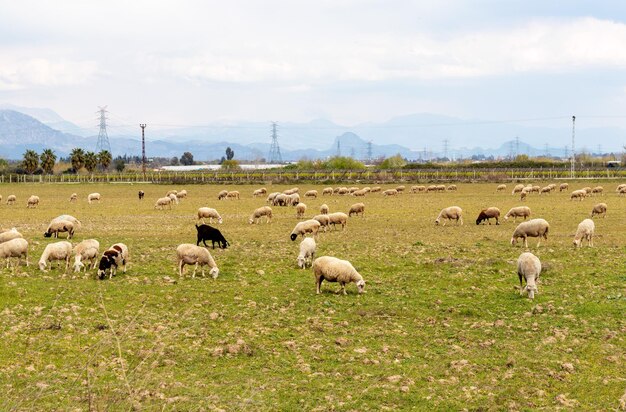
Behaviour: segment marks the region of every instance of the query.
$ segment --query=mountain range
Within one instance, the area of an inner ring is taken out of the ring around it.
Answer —
[[[438,157],[463,158],[482,156],[504,157],[516,154],[541,155],[564,157],[571,138],[571,127],[534,127],[509,123],[469,122],[457,118],[428,114],[416,114],[392,119],[383,123],[362,124],[351,127],[342,126],[321,118],[305,123],[280,123],[277,129],[283,161],[324,158],[338,154],[359,159],[387,157],[397,154],[411,160],[429,159]],[[180,157],[185,150],[191,152],[196,160],[207,161],[221,158],[228,146],[234,150],[236,160],[258,160],[268,157],[271,142],[270,125],[262,123],[241,122],[179,127],[146,127],[146,152],[149,157]],[[74,147],[95,151],[97,136],[92,130],[82,128],[64,119],[52,110],[27,108],[10,105],[0,105],[0,156],[10,159],[21,159],[25,150],[30,149],[40,152],[46,148],[52,148],[58,156],[67,156]],[[584,147],[586,152],[619,151],[626,140],[626,131],[616,127],[585,128],[577,131],[578,147]],[[136,125],[137,135],[131,135],[129,124],[110,129],[126,129],[125,133],[110,132],[109,137],[113,155],[141,155],[140,128]]]

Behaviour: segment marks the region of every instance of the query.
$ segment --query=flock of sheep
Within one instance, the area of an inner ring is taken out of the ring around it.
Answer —
[[[322,281],[338,282],[344,295],[346,283],[354,283],[361,294],[364,290],[366,282],[349,261],[329,256],[315,257],[319,232],[340,226],[343,231],[350,216],[365,216],[365,203],[359,202],[352,205],[347,213],[339,212],[330,213],[328,205],[322,203],[319,213],[311,218],[297,222],[289,237],[293,241],[302,236],[296,263],[299,268],[312,267],[316,282],[316,292],[320,293]],[[66,272],[74,255],[74,272],[98,268],[97,275],[101,279],[114,276],[119,266],[125,273],[129,255],[128,247],[122,243],[116,243],[100,254],[100,243],[95,239],[86,239],[74,246],[69,241],[81,225],[79,220],[69,215],[62,215],[52,219],[43,237],[58,237],[60,233],[67,233],[67,240],[48,244],[40,257],[38,269],[45,271],[51,262],[64,262]],[[200,266],[204,277],[204,266],[209,267],[209,274],[216,279],[220,271],[208,248],[199,246],[201,241],[211,240],[221,247],[227,247],[228,243],[217,229],[205,224],[207,220],[221,224],[223,220],[216,208],[202,207],[197,210],[197,220],[204,224],[196,225],[198,235],[197,244],[183,243],[176,248],[178,272],[182,278],[184,265],[194,265],[193,278]],[[294,206],[296,213],[296,219],[303,219],[308,207],[301,201],[298,188],[267,194],[265,187],[253,191],[253,198],[264,196],[267,204],[254,210],[248,220],[248,224],[258,224],[263,217],[267,224],[271,222],[273,215],[272,207]],[[511,238],[511,244],[515,245],[518,239],[523,239],[525,248],[529,237],[538,237],[538,247],[542,238],[546,240],[551,225],[544,219],[538,218],[528,220],[532,212],[528,206],[518,206],[510,209],[503,219],[524,219],[515,229]],[[520,282],[520,293],[527,293],[531,299],[537,291],[537,280],[541,272],[541,263],[535,255],[526,251],[520,255],[516,266]],[[10,258],[17,258],[17,265],[24,257],[28,266],[28,243],[16,228],[0,232],[0,258],[6,258],[8,267]],[[607,203],[598,203],[592,208],[590,218],[584,219],[578,226],[573,243],[577,247],[582,246],[583,239],[592,247],[595,227],[592,217],[601,215],[606,217]],[[406,187],[402,185],[393,189],[345,187],[322,189],[322,196],[343,195],[363,197],[370,193],[381,192],[383,196],[395,196],[405,191]],[[435,221],[436,225],[445,225],[447,221],[456,221],[458,225],[463,225],[463,210],[457,206],[451,206],[441,210]],[[170,208],[188,196],[186,190],[171,190],[155,202],[155,209]],[[531,185],[516,185],[512,192],[513,196],[519,192],[523,201],[530,193],[547,194],[557,189],[555,183],[542,188]],[[476,221],[476,225],[493,220],[499,225],[500,211],[497,207],[490,207],[480,211]],[[428,186],[412,186],[409,192],[456,191],[457,185],[432,185]],[[570,199],[582,199],[588,196],[601,195],[604,189],[600,186],[572,191]],[[217,199],[240,199],[239,191],[219,191]],[[33,195],[27,199],[27,208],[33,208],[39,205],[40,198]],[[92,193],[87,196],[88,203],[101,202],[101,194]],[[318,198],[318,190],[310,190],[304,193],[303,198]],[[620,184],[615,191],[620,195],[626,195],[626,184]],[[16,195],[7,196],[7,205],[16,204]],[[78,196],[74,192],[70,197],[70,202],[77,202]],[[559,186],[559,191],[568,190],[568,184],[564,183]],[[499,185],[496,190],[500,192],[506,190],[506,185]],[[144,192],[140,190],[138,196],[141,201],[144,197]],[[527,286],[521,287],[523,279]]]

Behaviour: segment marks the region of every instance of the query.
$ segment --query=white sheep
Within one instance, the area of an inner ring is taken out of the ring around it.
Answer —
[[[6,204],[8,205],[12,205],[15,204],[17,199],[15,195],[9,195],[7,198]]]
[[[593,188],[591,192],[592,194],[593,195],[598,194],[602,195],[604,190],[605,189],[601,186],[597,186]]]
[[[168,197],[172,194],[176,195],[179,192],[176,190],[169,190],[166,194],[165,196]]]
[[[47,245],[38,263],[40,271],[46,271],[47,263],[54,261],[65,261],[65,268],[64,273],[67,272],[68,267],[72,252],[72,246],[70,242],[64,241],[59,242],[51,243]]]
[[[286,196],[288,197],[287,204],[293,206],[295,206],[299,204],[300,202],[300,197],[298,193],[293,193],[289,195]]]
[[[439,226],[441,219],[449,220],[456,220],[457,224],[463,225],[462,210],[459,206],[453,206],[442,209],[439,214],[434,223]],[[443,227],[446,224],[445,220],[442,225]]]
[[[66,232],[68,235],[67,239],[71,239],[73,237],[75,230],[75,226],[71,221],[67,220],[59,220],[53,219],[49,225],[45,233],[44,232],[44,237],[51,237],[54,235],[55,238],[58,238],[58,234]]]
[[[552,191],[553,190],[552,187],[548,186],[546,186],[542,188],[541,187],[540,194],[550,194]]]
[[[28,198],[27,203],[27,208],[35,208],[39,205],[40,199],[39,197],[35,195],[32,195]]]
[[[280,192],[272,192],[274,193],[270,193],[266,199],[266,203],[269,204],[274,204],[274,200],[277,196],[281,194]]]
[[[518,184],[513,188],[512,193],[512,195],[516,195],[514,194],[519,193],[525,188],[525,185],[523,184]]]
[[[476,224],[478,225],[482,222],[486,220],[489,224],[491,224],[490,219],[494,217],[496,221],[496,225],[499,225],[500,210],[496,207],[490,207],[480,211],[478,218],[477,216]]]
[[[311,219],[306,221],[298,222],[289,236],[293,242],[300,234],[304,238],[306,233],[311,233],[316,238],[321,225],[317,220]]]
[[[569,184],[567,183],[561,183],[559,186],[559,191],[562,192],[563,190],[567,190],[569,188]]]
[[[98,275],[99,279],[104,279],[108,270],[110,274],[109,278],[112,278],[116,273],[117,269],[121,264],[123,267],[123,272],[126,273],[126,267],[129,257],[128,247],[123,243],[115,243],[108,249],[104,251],[101,257],[98,268]]]
[[[69,202],[72,203],[76,202],[78,200],[78,196],[77,193],[72,193],[70,197]]]
[[[542,236],[546,241],[549,229],[549,225],[547,221],[543,219],[539,218],[540,219],[532,219],[528,221],[522,222],[517,226],[512,236],[511,241],[511,245],[515,245],[518,238],[524,238],[524,246],[528,248],[527,239],[529,237],[538,237],[538,241],[537,246],[539,246]]]
[[[364,189],[357,190],[353,192],[352,193],[353,196],[359,197],[363,197],[369,192],[366,188],[362,188]]]
[[[264,195],[267,193],[267,189],[265,188],[261,188],[253,191],[253,197],[256,197]]]
[[[0,233],[0,243],[2,243],[18,238],[23,238],[23,235],[15,228],[10,229],[10,230]]]
[[[212,223],[215,218],[219,224],[223,224],[223,220],[217,210],[213,208],[206,207],[202,207],[198,209],[197,214],[198,220],[202,220],[203,224],[205,222],[205,218],[209,218],[209,223]]]
[[[356,284],[359,294],[363,293],[366,282],[349,261],[339,259],[334,257],[327,256],[323,256],[314,260],[312,266],[316,282],[316,293],[321,294],[321,285],[324,280],[331,282],[339,282],[341,289],[340,291],[346,296],[345,285],[352,282]]]
[[[299,192],[299,188],[295,187],[294,188],[283,191],[283,194],[289,195],[294,194]]]
[[[350,218],[354,213],[357,217],[360,213],[362,217],[364,217],[364,213],[365,207],[364,203],[356,203],[351,206],[348,214]]]
[[[520,296],[527,292],[530,299],[534,299],[535,293],[538,293],[537,282],[541,272],[541,264],[539,259],[533,254],[529,252],[524,252],[519,257],[517,263],[517,269],[520,285]],[[526,286],[522,288],[522,279],[526,281]]]
[[[87,270],[87,266],[82,261],[90,261],[89,265],[94,269],[96,268],[97,260],[99,253],[99,242],[95,239],[86,239],[77,244],[73,249],[73,252],[75,256],[74,269],[75,272],[80,272],[82,268],[85,268],[85,272]]]
[[[82,225],[80,221],[76,218],[70,215],[60,215],[52,219],[50,223],[57,221],[69,221],[73,223],[74,227],[75,230],[80,229]]]
[[[422,185],[415,185],[411,187],[411,193],[425,192],[426,190],[426,186]]]
[[[496,191],[498,192],[506,190],[507,186],[506,184],[501,184],[497,186]]]
[[[184,189],[176,193],[176,197],[179,199],[183,199],[186,198],[188,193],[187,190]]]
[[[322,204],[320,207],[320,214],[328,214],[329,212],[329,208],[327,204]]]
[[[198,266],[202,266],[202,275],[204,278],[204,265],[211,267],[209,273],[215,280],[219,274],[219,270],[214,259],[207,248],[206,248],[192,244],[182,244],[177,247],[176,251],[177,255],[179,272],[179,276],[183,278],[183,269],[185,265],[195,265],[192,278],[196,278],[195,277]]]
[[[154,207],[155,209],[159,209],[163,210],[166,206],[171,210],[172,206],[171,207],[172,200],[168,197],[163,197],[156,200]]]
[[[336,225],[340,224],[342,228],[342,230],[344,229],[347,223],[348,217],[348,215],[342,212],[335,212],[327,215],[329,218],[329,224],[332,224],[334,229],[335,227],[336,229]]]
[[[515,222],[517,218],[518,217],[523,217],[524,221],[525,220],[531,215],[531,210],[529,207],[525,206],[517,206],[519,207],[514,207],[510,209],[504,217],[505,221],[509,219],[509,217],[513,217]]]
[[[458,189],[457,185],[453,184],[451,185],[450,185],[445,189],[448,191],[457,191]]]
[[[267,206],[264,206],[257,208],[253,213],[248,220],[250,224],[257,223],[258,223],[258,221],[261,217],[266,216],[267,220],[267,223],[270,223],[273,216],[271,207]]]
[[[382,188],[378,186],[376,186],[371,189],[371,193],[380,192],[381,192]]]
[[[303,218],[305,213],[306,213],[307,208],[306,204],[299,202],[296,206],[296,216],[298,219]]]
[[[101,197],[100,193],[94,192],[96,193],[90,193],[87,198],[89,204],[90,204],[95,201],[96,201],[100,202],[101,198]]]
[[[308,197],[317,198],[318,194],[318,191],[316,190],[309,190],[303,195],[306,197]]]
[[[221,190],[218,194],[218,195],[217,199],[220,200],[225,199],[228,194],[228,191],[226,190]]]
[[[607,204],[605,203],[599,203],[595,205],[594,206],[592,210],[591,215],[592,219],[595,215],[603,215],[603,218],[607,217],[606,216],[607,208]]]
[[[229,191],[226,196],[227,199],[240,199],[240,195],[239,191]]]
[[[572,192],[570,196],[570,200],[579,199],[581,202],[587,195],[587,194],[586,190],[582,189],[578,190],[576,190]]]
[[[394,196],[398,195],[398,191],[395,189],[388,189],[382,192],[383,196]]]
[[[322,192],[322,195],[332,195],[333,193],[333,188],[331,187],[326,187],[328,188],[324,188]]]
[[[316,251],[316,243],[314,239],[307,237],[300,244],[300,251],[297,260],[298,267],[302,269],[306,269],[307,262],[312,265],[312,260],[314,259]]]
[[[25,239],[21,238],[16,238],[0,243],[0,258],[6,258],[7,267],[9,267],[9,259],[13,257],[18,257],[17,265],[21,264],[21,257],[24,256],[26,260],[26,266],[29,266],[28,257],[28,243]]]
[[[272,199],[271,204],[274,206],[287,206],[291,203],[291,198],[287,195],[281,193],[277,193]]]
[[[319,228],[323,228],[323,230],[325,233],[330,224],[330,220],[329,215],[325,214],[321,214],[313,217],[312,219],[316,220],[320,223],[321,227]]]
[[[626,188],[626,184],[619,184],[616,189],[616,193],[621,193],[619,192],[623,191],[621,190]]]
[[[170,194],[166,197],[170,198],[171,202],[170,204],[173,204],[178,205],[179,203],[178,199],[176,195],[176,194],[171,193],[173,194]]]
[[[588,246],[593,247],[593,238],[595,230],[595,225],[593,220],[587,218],[582,221],[578,226],[573,243],[575,247],[581,247],[583,239],[586,239],[588,242]]]

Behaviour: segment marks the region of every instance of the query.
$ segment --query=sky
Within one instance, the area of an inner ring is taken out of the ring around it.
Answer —
[[[112,116],[136,124],[187,126],[215,122],[256,121],[304,122],[324,118],[343,125],[382,121],[414,113],[432,113],[469,119],[500,120],[575,116],[591,125],[626,127],[626,1],[467,0],[409,1],[338,0],[122,1],[65,0],[61,2],[0,0],[0,103],[53,109],[66,119],[81,125],[94,125],[97,107],[107,104]]]

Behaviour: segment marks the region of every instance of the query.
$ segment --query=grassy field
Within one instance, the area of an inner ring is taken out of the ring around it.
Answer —
[[[544,268],[535,301],[519,296],[515,261],[524,248],[508,243],[516,223],[478,226],[474,222],[481,208],[497,205],[503,213],[520,202],[509,193],[495,193],[495,184],[461,184],[457,193],[407,194],[387,199],[375,193],[360,199],[336,196],[303,201],[308,205],[307,217],[316,214],[323,202],[333,211],[345,211],[358,200],[366,204],[365,218],[350,218],[346,230],[319,234],[318,255],[332,255],[351,261],[367,281],[366,294],[358,295],[353,284],[348,287],[348,296],[336,295],[339,285],[323,283],[323,293],[316,296],[312,271],[296,269],[299,240],[291,243],[288,236],[296,222],[294,208],[275,207],[272,224],[249,225],[246,218],[265,201],[251,197],[254,186],[186,186],[189,196],[171,211],[154,210],[154,201],[172,187],[151,185],[0,185],[3,198],[15,193],[19,202],[14,206],[0,205],[1,227],[17,227],[30,243],[30,266],[0,273],[0,410],[377,410],[617,410],[626,399],[626,198],[614,194],[615,182],[603,182],[607,193],[600,198],[571,203],[568,192],[529,197],[524,203],[532,208],[532,217],[543,217],[551,223],[548,241],[537,248],[535,239],[529,239],[530,250],[541,259]],[[73,242],[92,237],[100,241],[102,249],[115,242],[127,243],[131,255],[128,273],[104,281],[55,269],[43,274],[35,265],[49,239],[42,237],[50,219],[61,214],[72,214],[84,224]],[[195,243],[194,215],[200,206],[217,207],[225,221],[219,228],[231,244],[231,248],[211,251],[220,269],[220,278],[178,278],[174,250],[179,243]],[[575,250],[571,243],[577,226],[600,200],[609,204],[608,217],[596,220],[595,247]],[[464,208],[465,225],[436,227],[433,222],[441,208],[453,205]],[[216,201],[218,191],[225,188],[243,193],[240,201]],[[39,209],[26,209],[26,198],[33,193],[41,197]],[[87,205],[87,193],[100,191],[102,203]],[[72,191],[80,195],[77,205],[67,202]],[[595,182],[570,183],[570,188],[593,186]],[[146,191],[145,201],[137,200],[137,189]],[[309,189],[323,187],[300,184],[300,194]],[[269,186],[268,191],[283,191],[288,186]]]

